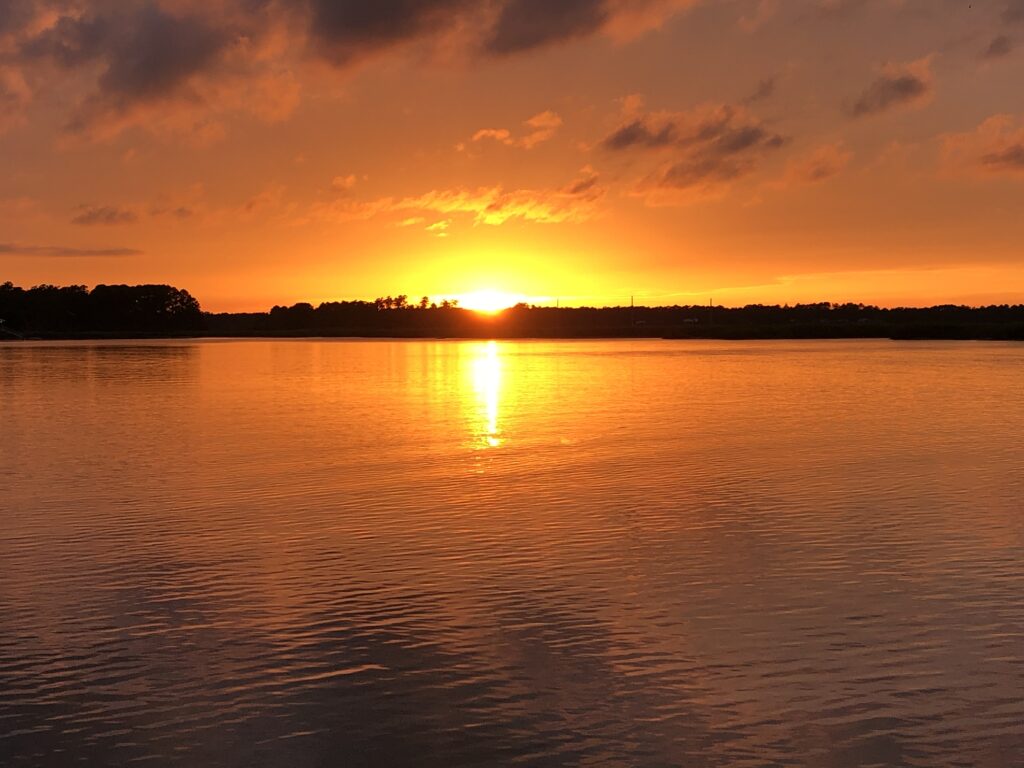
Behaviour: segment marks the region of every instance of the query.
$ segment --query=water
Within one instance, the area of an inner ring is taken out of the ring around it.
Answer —
[[[1024,765],[1024,404],[1024,346],[988,343],[602,341],[552,343],[250,341],[0,344],[0,766],[124,765],[237,766],[1002,766]]]

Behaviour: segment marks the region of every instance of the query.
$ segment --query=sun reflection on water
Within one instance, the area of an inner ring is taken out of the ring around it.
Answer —
[[[502,377],[502,364],[497,342],[491,341],[477,347],[471,366],[473,385],[481,411],[481,421],[480,431],[484,445],[492,448],[500,446],[502,442],[498,422]]]

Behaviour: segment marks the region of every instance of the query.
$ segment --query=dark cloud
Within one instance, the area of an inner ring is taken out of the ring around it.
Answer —
[[[191,76],[207,68],[231,39],[228,34],[198,17],[170,15],[151,2],[130,13],[60,18],[52,28],[25,43],[22,50],[30,56],[47,56],[65,69],[102,61],[105,67],[98,81],[100,91],[108,95],[131,99],[148,99],[172,92]]]
[[[656,125],[648,117],[642,117],[626,123],[613,131],[601,142],[601,146],[609,150],[624,150],[637,147],[652,148],[658,148],[672,145],[676,140],[676,126],[671,120]]]
[[[945,165],[953,172],[979,173],[986,177],[1009,175],[1019,178],[1024,174],[1024,120],[1005,114],[996,114],[986,119],[974,130],[961,133],[948,134],[943,137],[943,157]]]
[[[671,160],[651,179],[656,187],[684,189],[725,183],[750,173],[762,158],[785,145],[787,139],[741,109],[727,105],[713,107],[706,107],[687,113],[648,114],[634,117],[608,135],[600,144],[604,149],[614,152],[633,150],[671,152]]]
[[[1003,11],[1003,20],[1009,23],[1020,23],[1024,22],[1024,0],[1008,0]]]
[[[572,196],[586,196],[600,191],[598,185],[600,177],[592,168],[588,167],[583,169],[579,177],[567,186],[564,190],[565,194]]]
[[[769,130],[764,124],[749,117],[741,110],[728,105],[724,105],[692,113],[645,115],[632,119],[610,133],[600,144],[604,148],[615,152],[634,148],[655,149],[670,147],[684,148],[699,145],[713,146],[722,154],[734,154],[759,146],[770,148],[782,146],[785,142],[784,137]]]
[[[179,17],[168,15],[157,7],[151,5],[141,9],[129,24],[115,26],[107,55],[108,67],[99,80],[100,88],[107,93],[134,99],[147,99],[171,93],[191,76],[208,68],[231,39],[226,31],[214,28],[198,17]]]
[[[917,66],[915,72],[912,68],[891,69],[878,77],[855,101],[849,111],[853,117],[863,117],[883,113],[897,107],[908,105],[923,99],[931,93],[932,87],[927,71],[923,66]]]
[[[853,155],[842,142],[836,142],[818,147],[805,156],[796,158],[789,163],[784,182],[803,184],[815,184],[825,181],[838,175],[844,170],[852,159]]]
[[[1024,172],[1024,143],[1017,143],[983,155],[981,159],[982,165],[993,171],[1014,172]]]
[[[34,3],[30,0],[0,0],[0,35],[19,30],[24,27],[34,15]]]
[[[610,0],[402,0],[309,0],[309,38],[314,50],[338,66],[348,65],[372,54],[397,46],[458,30],[461,43],[474,52],[492,56],[509,55],[592,35],[605,29],[617,20],[650,8],[654,4],[649,0],[618,2]]]
[[[0,243],[0,255],[39,257],[125,257],[142,255],[143,251],[135,249],[123,248],[74,248],[59,246],[43,246],[21,245],[6,243]]]
[[[71,222],[76,225],[87,226],[105,225],[110,226],[135,223],[139,218],[133,211],[113,206],[81,206],[77,215],[72,218]]]
[[[375,55],[415,43],[448,56],[496,57],[601,33],[627,36],[658,25],[688,5],[684,0],[353,0],[215,0],[206,4],[192,0],[0,0],[0,38],[7,61],[25,69],[27,83],[35,90],[59,85],[58,81],[75,79],[78,94],[65,129],[74,137],[109,138],[131,126],[142,126],[161,134],[182,134],[201,144],[223,136],[223,113],[245,110],[267,120],[284,119],[299,99],[293,70],[304,56],[314,56],[342,69]]]
[[[502,9],[485,45],[486,51],[496,54],[506,54],[529,50],[550,44],[589,35],[601,29],[609,19],[609,11],[605,0],[509,0]]]
[[[681,158],[670,164],[661,174],[658,180],[660,185],[680,189],[732,181],[753,171],[763,156],[785,145],[785,137],[767,131],[758,125],[740,128],[729,129],[713,140],[697,143],[690,146]]]
[[[93,19],[78,18],[65,16],[57,19],[53,26],[24,42],[21,47],[21,53],[29,59],[48,58],[61,67],[69,69],[94,61],[99,57],[104,42],[102,26]]]
[[[745,105],[749,105],[766,100],[772,96],[776,90],[777,82],[775,77],[769,77],[761,80],[753,91],[741,101]]]
[[[402,43],[411,41],[425,34],[452,27],[458,20],[460,13],[474,5],[470,0],[336,0],[311,0],[310,38],[317,50],[334,63],[344,65],[362,56]]]
[[[186,206],[170,207],[158,207],[150,208],[149,214],[153,216],[169,216],[181,220],[189,219],[195,215],[195,211],[191,208]]]
[[[1014,45],[1013,40],[1007,36],[1003,35],[999,35],[994,38],[983,53],[981,58],[990,59],[1002,58],[1012,52]]]
[[[226,27],[226,21],[195,15],[169,13],[151,0],[113,9],[96,3],[91,14],[61,16],[45,31],[22,42],[21,53],[24,60],[45,60],[70,73],[91,67],[98,73],[94,89],[79,102],[68,127],[72,133],[87,133],[96,123],[130,113],[139,104],[161,103],[166,99],[186,95],[194,102],[199,100],[188,92],[187,84],[196,76],[211,73],[237,34]]]

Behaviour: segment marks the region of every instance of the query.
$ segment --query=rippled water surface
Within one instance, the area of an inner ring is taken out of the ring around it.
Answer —
[[[240,766],[1019,766],[1024,764],[1024,346],[981,343],[804,342],[740,343],[651,341],[482,343],[469,342],[245,341],[241,342],[0,344],[0,766],[122,765]]]

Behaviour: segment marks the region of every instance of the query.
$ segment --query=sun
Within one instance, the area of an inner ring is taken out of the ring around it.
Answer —
[[[486,314],[496,314],[525,300],[525,296],[493,290],[480,290],[461,295],[457,297],[460,307]]]

